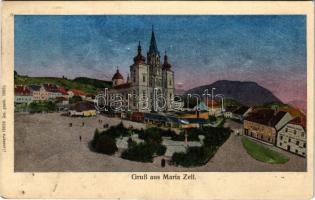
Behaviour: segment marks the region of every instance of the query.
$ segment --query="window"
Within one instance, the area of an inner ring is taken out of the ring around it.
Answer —
[[[169,83],[170,87],[172,85],[172,81],[170,79]]]
[[[289,138],[288,142],[291,142],[291,139]]]
[[[281,140],[283,140],[283,136],[281,134],[280,139]]]
[[[296,141],[296,145],[299,145],[299,141]]]
[[[145,74],[143,74],[143,82],[147,81],[146,80]]]
[[[294,150],[296,151],[294,152],[298,154],[298,150]]]
[[[288,132],[288,128],[287,129],[286,127],[285,132]]]
[[[294,134],[296,134],[296,130],[294,130]]]
[[[282,146],[282,143],[280,141],[279,145]]]
[[[305,144],[304,142],[303,147],[306,148],[306,143]]]

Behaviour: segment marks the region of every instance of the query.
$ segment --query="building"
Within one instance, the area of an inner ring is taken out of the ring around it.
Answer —
[[[61,96],[62,97],[56,97],[55,101],[57,108],[57,110],[61,111],[63,110],[67,110],[69,107],[69,99],[65,97]]]
[[[83,99],[87,98],[86,97],[86,94],[80,90],[74,89],[70,89],[72,90],[68,90],[67,93],[69,97],[70,98],[74,96],[79,96]]]
[[[306,121],[299,117],[296,117],[279,130],[277,137],[277,142],[276,146],[280,148],[284,149],[288,151],[305,157],[307,152],[306,147],[307,138],[306,137]]]
[[[256,139],[275,145],[276,143],[276,139],[277,131],[281,129],[285,124],[292,120],[292,116],[287,112],[280,111],[269,109],[263,109],[259,110],[254,111],[256,112],[251,112],[244,120],[244,134],[250,137],[256,138]]]
[[[32,102],[33,101],[33,97],[31,92],[28,87],[22,85],[20,86],[15,86],[14,91],[14,103],[20,104],[24,103],[28,104]]]
[[[63,87],[58,87],[59,92],[60,92],[62,97],[68,98],[68,94],[66,89]]]
[[[245,106],[240,106],[238,109],[234,110],[232,114],[232,118],[240,120],[243,120],[246,115],[250,113],[249,112],[253,111],[252,110],[252,108]]]
[[[79,102],[69,108],[69,112],[68,112],[70,116],[79,116],[86,117],[95,116],[96,114],[96,110],[94,104],[95,103],[84,101],[80,101],[82,102]]]
[[[168,60],[168,56],[165,52],[163,65],[161,62],[160,53],[158,50],[154,30],[152,29],[149,51],[148,50],[146,59],[142,54],[142,50],[140,42],[138,46],[137,55],[133,58],[133,63],[130,67],[130,78],[129,74],[126,81],[117,68],[117,70],[112,79],[113,83],[113,87],[108,90],[108,94],[111,100],[115,100],[118,94],[125,102],[129,101],[128,105],[124,103],[123,107],[135,111],[141,111],[148,112],[152,110],[159,111],[172,110],[171,105],[174,98],[174,73],[171,68],[172,67]],[[132,96],[128,100],[128,93]],[[154,101],[154,99],[159,99],[159,101]],[[162,96],[165,98],[158,98]]]
[[[33,97],[33,101],[48,101],[49,99],[49,92],[45,90],[46,89],[42,86],[36,85],[30,85],[29,88],[31,92]]]
[[[51,100],[55,99],[55,98],[63,96],[62,95],[62,94],[58,87],[56,85],[52,84],[43,84],[44,89],[48,92],[48,98]]]

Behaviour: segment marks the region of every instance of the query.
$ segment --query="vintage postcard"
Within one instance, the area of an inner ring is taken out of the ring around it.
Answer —
[[[313,142],[314,38],[313,3],[307,2],[110,2],[4,2],[2,15],[1,121],[1,174],[0,191],[3,197],[20,198],[75,198],[196,199],[307,199],[313,195]]]

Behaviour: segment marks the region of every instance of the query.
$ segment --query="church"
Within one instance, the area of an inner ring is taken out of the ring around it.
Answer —
[[[137,50],[137,55],[133,58],[133,63],[130,67],[130,76],[125,80],[118,68],[115,74],[113,75],[112,80],[113,85],[108,91],[108,95],[111,100],[114,100],[119,95],[121,99],[124,103],[123,107],[135,111],[141,111],[148,112],[153,110],[156,111],[168,111],[172,110],[171,106],[174,98],[174,73],[171,65],[168,61],[168,57],[165,52],[163,64],[161,61],[160,53],[159,53],[153,28],[152,29],[149,51],[147,53],[147,59],[142,55],[142,51],[140,41]]]

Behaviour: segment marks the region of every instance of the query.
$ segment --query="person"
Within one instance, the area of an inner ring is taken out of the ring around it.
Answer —
[[[69,123],[69,127],[72,127],[72,123]]]
[[[81,143],[82,138],[83,137],[79,136],[80,141]]]

